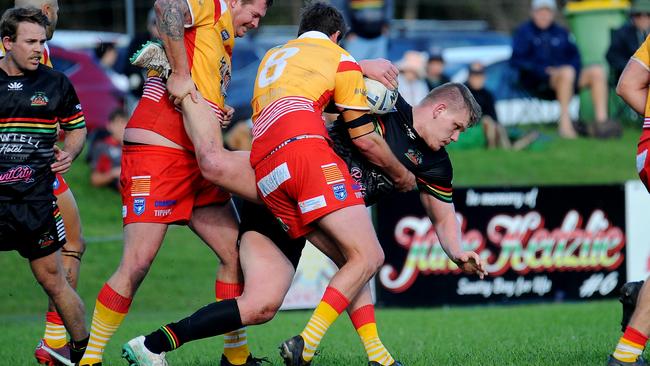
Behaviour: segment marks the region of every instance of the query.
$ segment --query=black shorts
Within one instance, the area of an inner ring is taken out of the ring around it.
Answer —
[[[239,211],[240,217],[239,235],[240,239],[244,232],[252,231],[259,233],[269,238],[289,260],[295,269],[297,268],[306,240],[303,236],[292,240],[282,227],[280,223],[264,205],[255,204],[244,200]]]
[[[66,243],[64,224],[55,201],[36,201],[19,203],[5,202],[0,203],[0,251],[8,251],[17,250],[21,256],[30,260],[37,259],[48,255],[56,251]]]

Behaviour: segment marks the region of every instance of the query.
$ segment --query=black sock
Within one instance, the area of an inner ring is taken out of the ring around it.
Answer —
[[[190,316],[175,323],[171,323],[164,326],[152,333],[146,336],[144,343],[148,350],[155,353],[167,352],[180,347],[184,343],[191,341],[215,336],[229,332],[243,327],[236,299],[229,299],[207,305],[200,309]]]
[[[89,339],[89,337],[88,337],[83,340],[79,341],[71,341],[70,344],[70,361],[75,364],[79,362],[83,356],[86,350]]]

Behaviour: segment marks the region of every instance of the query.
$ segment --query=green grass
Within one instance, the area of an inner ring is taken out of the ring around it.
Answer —
[[[420,309],[378,309],[378,318],[382,339],[396,357],[409,365],[602,365],[618,339],[620,307],[616,301],[597,301],[584,303]],[[567,141],[555,139],[536,149],[520,152],[473,150],[452,152],[457,186],[583,183],[612,183],[635,178],[634,159],[638,130],[629,129],[621,140],[608,141],[588,140]],[[180,319],[212,300],[217,261],[207,248],[186,228],[173,227],[170,231],[147,278],[138,292],[128,317],[107,347],[105,365],[120,364],[119,347],[134,336],[152,331],[162,324]],[[107,189],[95,189],[88,185],[88,167],[79,161],[66,177],[78,199],[85,235],[89,242],[82,266],[79,292],[86,305],[87,313],[91,314],[98,291],[117,266],[121,255],[121,204],[118,194]],[[32,350],[42,335],[46,298],[32,277],[27,262],[15,253],[2,253],[0,257],[0,267],[4,275],[0,277],[0,345],[0,365],[28,365],[33,363]],[[280,364],[276,348],[281,341],[301,331],[310,312],[282,312],[270,323],[248,329],[251,347],[255,355],[268,356],[274,365]],[[332,327],[323,341],[316,365],[364,365],[367,359],[346,315]],[[218,337],[189,344],[168,356],[172,365],[215,365],[221,353],[222,339]],[[544,133],[551,134],[551,129],[544,129]]]

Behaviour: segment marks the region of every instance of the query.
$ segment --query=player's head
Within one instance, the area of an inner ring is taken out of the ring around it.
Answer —
[[[341,12],[334,7],[326,3],[320,2],[312,2],[302,9],[300,23],[298,32],[298,36],[310,31],[317,31],[325,34],[337,43],[343,38],[347,30],[346,24]]]
[[[34,7],[40,9],[45,15],[48,19],[50,23],[46,30],[46,35],[48,40],[50,40],[54,33],[58,19],[58,12],[59,8],[58,4],[58,0],[15,0],[15,7],[25,8],[26,7]]]
[[[8,58],[21,72],[37,70],[44,49],[44,44],[46,40],[46,31],[49,21],[39,8],[12,8],[5,11],[0,22],[0,35]]]
[[[429,147],[436,151],[452,142],[457,141],[461,132],[477,123],[482,113],[481,108],[467,87],[459,83],[446,83],[432,90],[413,110],[414,126],[419,135],[423,138]]]
[[[234,29],[236,37],[243,37],[249,30],[258,28],[261,18],[265,16],[268,8],[273,5],[273,0],[228,0],[229,2],[232,15]]]

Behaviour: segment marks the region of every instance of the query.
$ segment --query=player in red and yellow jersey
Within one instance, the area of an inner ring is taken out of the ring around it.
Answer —
[[[72,192],[61,174],[56,173],[53,188],[64,224],[67,242],[62,249],[64,271],[68,274],[67,278],[71,286],[76,290],[79,274],[81,258],[85,250],[85,243],[82,236],[80,216],[76,201]],[[69,353],[66,336],[66,332],[61,319],[54,306],[50,300],[46,317],[46,324],[43,338],[36,347],[35,357],[40,364],[54,365],[57,361],[50,353],[55,352],[65,355]],[[50,41],[56,28],[59,7],[57,0],[15,0],[14,6],[19,8],[32,7],[40,9],[50,22],[46,30],[46,38]],[[45,43],[40,63],[52,67],[49,48]],[[4,47],[0,43],[0,57],[4,55]]]
[[[337,244],[347,261],[334,276],[304,331],[281,344],[281,353],[288,365],[304,365],[310,363],[324,333],[373,275],[383,262],[383,254],[359,189],[350,176],[344,161],[332,150],[322,116],[323,110],[332,102],[339,109],[354,143],[369,160],[380,167],[395,180],[400,190],[411,190],[415,185],[415,178],[392,154],[384,140],[374,132],[373,117],[367,114],[366,91],[361,70],[354,58],[337,44],[345,29],[345,23],[341,14],[332,6],[318,2],[307,6],[303,11],[297,39],[269,51],[261,62],[256,81],[253,100],[253,143],[250,161],[255,171],[258,194],[292,238],[303,236],[313,240],[324,234]]]
[[[647,38],[632,57],[626,66],[618,82],[616,92],[623,100],[639,114],[644,116],[643,128],[638,145],[636,161],[636,165],[639,176],[646,188],[650,191],[650,161],[648,154],[650,147],[650,95],[648,94],[650,82],[650,38]],[[641,357],[650,334],[650,292],[648,285],[650,278],[648,278],[639,291],[632,291],[638,295],[635,308],[630,319],[624,308],[624,322],[629,319],[627,326],[623,324],[625,330],[608,362],[608,366],[642,366],[647,365],[646,361]],[[628,292],[622,292],[622,298],[629,296]],[[630,283],[625,285],[633,287],[638,283]]]
[[[239,295],[242,289],[237,249],[237,222],[232,214],[229,194],[204,178],[201,174],[192,143],[184,131],[182,114],[173,101],[188,94],[195,96],[197,88],[220,120],[228,119],[229,113],[225,104],[226,90],[231,77],[231,58],[234,39],[257,27],[272,0],[157,0],[154,6],[157,17],[157,26],[173,71],[165,83],[161,77],[153,75],[145,82],[143,96],[125,129],[121,177],[124,232],[124,249],[121,263],[99,293],[92,322],[89,346],[80,365],[91,365],[101,363],[105,345],[117,329],[128,312],[132,299],[161,245],[169,224],[188,224],[221,259],[215,291],[217,299],[230,299]],[[255,365],[259,362],[252,358],[247,348],[245,330],[241,329],[227,336],[222,365]],[[125,350],[125,358],[133,356]],[[144,344],[129,344],[135,348]]]

